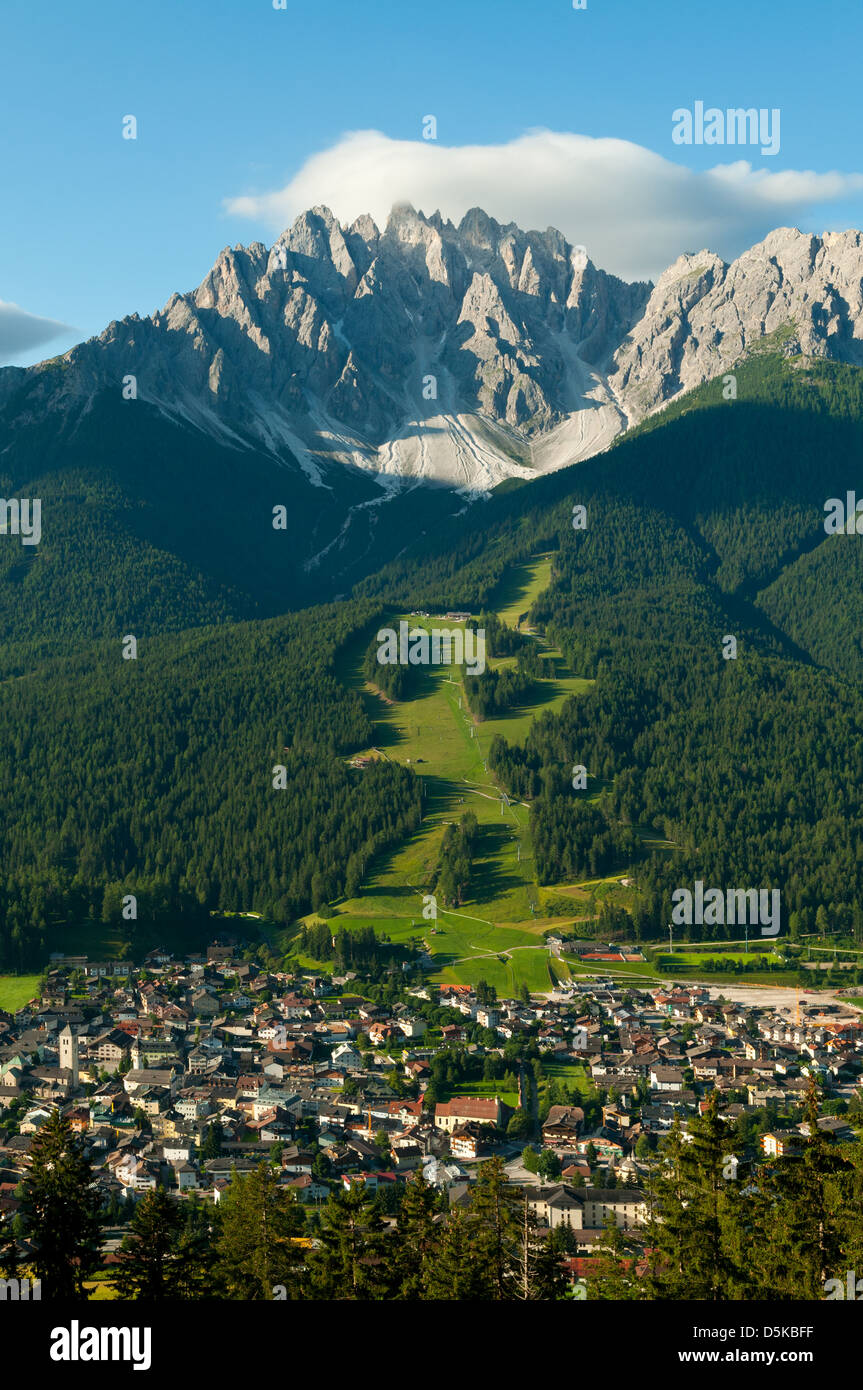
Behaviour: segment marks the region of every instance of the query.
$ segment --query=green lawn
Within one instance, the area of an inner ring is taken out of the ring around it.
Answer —
[[[591,1096],[597,1094],[597,1089],[585,1067],[579,1063],[568,1063],[543,1060],[544,1069],[546,1074],[541,1086],[552,1080],[556,1080],[570,1087],[576,1087],[584,1096]]]
[[[572,973],[569,963],[563,958],[556,958],[550,955],[549,960],[549,968],[551,976],[555,983],[565,982],[571,979]]]
[[[657,958],[662,962],[663,968],[682,968],[699,967],[709,959],[720,959],[731,962],[751,962],[757,959],[772,959],[772,953],[763,951],[753,952],[723,950],[714,946],[712,949],[685,951],[675,950],[672,955],[667,951],[657,951]]]
[[[629,962],[613,961],[588,961],[581,964],[577,957],[567,957],[573,976],[592,975],[631,977],[634,986],[641,987],[643,982],[649,983],[669,973],[658,970],[655,964],[649,960]]]
[[[529,922],[521,924],[495,924],[472,916],[469,904],[463,913],[441,910],[436,925],[438,930],[432,934],[433,923],[422,919],[421,899],[414,895],[411,899],[416,905],[413,917],[394,915],[405,902],[391,899],[384,901],[394,914],[361,912],[354,909],[366,899],[356,899],[341,904],[329,922],[334,931],[342,927],[349,930],[372,924],[379,936],[395,942],[426,946],[435,961],[434,978],[443,983],[472,983],[483,977],[496,987],[501,994],[512,995],[524,980],[532,991],[546,993],[552,986],[548,969],[549,953],[542,941],[540,925]],[[302,965],[317,969],[318,963],[302,957]]]
[[[514,1109],[518,1108],[518,1095],[517,1091],[502,1090],[503,1078],[496,1081],[477,1080],[473,1081],[460,1081],[444,1088],[448,1099],[458,1095],[492,1098],[496,1096],[505,1104]]]
[[[484,720],[476,726],[476,738],[485,757],[494,737],[498,735],[505,737],[509,743],[523,744],[536,716],[547,712],[557,714],[570,697],[585,693],[595,682],[591,679],[572,676],[559,649],[551,646],[542,639],[537,639],[548,675],[546,679],[535,682],[532,702],[528,705],[511,709],[503,717]],[[495,666],[513,665],[515,658],[489,664]]]
[[[553,1081],[557,1081],[571,1090],[576,1090],[582,1100],[595,1097],[598,1093],[597,1089],[585,1067],[580,1064],[557,1062],[551,1062],[544,1058],[543,1064],[546,1075],[539,1083],[538,1092],[539,1105],[542,1106],[546,1099],[549,1085]]]
[[[573,977],[588,975],[605,975],[622,981],[629,978],[635,987],[642,987],[655,980],[693,977],[720,986],[724,983],[731,985],[761,985],[794,986],[798,984],[797,973],[791,970],[779,971],[758,970],[737,974],[733,971],[710,971],[705,964],[711,955],[694,952],[675,952],[673,957],[658,949],[654,958],[646,944],[647,959],[641,962],[599,961],[580,962],[577,957],[567,956],[566,961]],[[744,958],[742,953],[721,953],[715,950],[712,955],[733,958]],[[555,968],[561,963],[554,961]]]
[[[796,970],[775,971],[768,969],[750,969],[738,974],[731,970],[715,971],[707,969],[707,962],[712,959],[722,959],[729,962],[747,962],[751,964],[760,957],[772,958],[766,953],[734,951],[695,952],[657,952],[654,968],[657,974],[668,976],[677,973],[696,976],[717,984],[724,982],[730,984],[757,984],[793,986],[799,982]]]
[[[512,997],[524,982],[532,993],[547,993],[553,986],[549,971],[549,956],[547,948],[533,949],[515,948],[502,960],[499,955],[482,956],[440,968],[439,978],[446,983],[473,983],[482,977],[495,986],[500,996]]]
[[[0,976],[0,1008],[13,1013],[20,1009],[38,994],[40,976],[36,974],[16,976]]]
[[[552,711],[593,684],[568,672],[560,652],[549,648],[541,634],[530,632],[526,613],[550,581],[552,556],[544,553],[509,571],[500,585],[494,609],[505,622],[530,634],[545,655],[548,677],[535,683],[535,697],[528,707],[512,710],[503,718],[477,723],[466,706],[460,668],[416,669],[411,698],[394,703],[365,681],[361,667],[372,634],[358,637],[341,650],[335,667],[338,678],[361,694],[374,729],[372,747],[354,752],[397,761],[414,769],[423,785],[423,822],[408,840],[366,865],[366,877],[356,897],[334,904],[333,929],[371,924],[381,936],[425,946],[434,959],[433,978],[443,983],[474,983],[484,976],[504,994],[514,994],[523,982],[534,992],[545,992],[571,973],[568,962],[550,962],[542,931],[575,925],[600,891],[625,892],[618,887],[590,885],[574,899],[571,918],[543,916],[543,901],[568,890],[560,887],[548,892],[536,885],[527,806],[507,803],[487,766],[487,751],[496,732],[513,742],[523,741],[537,713]],[[480,826],[468,901],[458,910],[440,912],[436,934],[422,915],[422,899],[435,870],[444,829],[470,809]],[[124,943],[115,924],[91,923],[64,928],[61,944],[66,953],[106,959],[118,956]],[[295,929],[281,930],[268,923],[243,921],[250,937],[258,930],[278,949],[288,950]],[[429,627],[441,624],[403,614],[390,617]],[[302,959],[303,966],[331,971],[332,963]],[[135,953],[154,944],[139,933]]]

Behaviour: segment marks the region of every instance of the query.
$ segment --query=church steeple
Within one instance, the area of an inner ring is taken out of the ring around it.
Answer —
[[[68,1023],[59,1036],[59,1059],[60,1067],[71,1071],[73,1088],[77,1088],[79,1081],[79,1064],[78,1041],[77,1035],[72,1031],[71,1027]]]

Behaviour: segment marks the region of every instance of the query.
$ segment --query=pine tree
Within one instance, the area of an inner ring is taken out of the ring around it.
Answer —
[[[184,1300],[197,1300],[213,1296],[217,1291],[217,1280],[215,1270],[216,1253],[213,1236],[213,1225],[208,1221],[196,1224],[184,1223],[177,1246],[177,1265],[174,1280],[174,1297]]]
[[[388,1290],[388,1250],[384,1243],[393,1237],[384,1236],[382,1219],[373,1197],[358,1185],[352,1185],[350,1190],[333,1192],[320,1214],[320,1227],[316,1247],[308,1255],[308,1291],[311,1298],[334,1300],[372,1300],[386,1297]]]
[[[751,1286],[751,1271],[739,1257],[745,1201],[739,1192],[738,1161],[733,1152],[728,1127],[717,1113],[715,1093],[706,1114],[689,1119],[686,1136],[677,1121],[654,1166],[650,1194],[650,1212],[644,1242],[652,1248],[646,1297],[676,1300],[711,1300],[744,1297]]]
[[[272,1300],[275,1286],[283,1286],[293,1296],[297,1296],[298,1268],[301,1259],[300,1248],[293,1242],[304,1228],[304,1218],[293,1192],[279,1185],[277,1174],[268,1163],[263,1162],[247,1175],[234,1175],[230,1186],[220,1202],[220,1230],[216,1245],[217,1268],[226,1298],[243,1300]]]
[[[538,1234],[538,1221],[530,1205],[528,1193],[525,1188],[520,1205],[520,1217],[519,1242],[515,1252],[512,1285],[512,1297],[522,1301],[556,1301],[563,1297],[567,1287],[567,1279],[561,1259],[555,1248],[550,1231],[540,1238]]]
[[[221,1156],[222,1142],[222,1135],[221,1126],[215,1122],[206,1126],[200,1145],[200,1156],[202,1160],[209,1160]]]
[[[43,1297],[55,1299],[82,1297],[84,1279],[99,1265],[100,1228],[99,1199],[92,1187],[91,1166],[68,1122],[59,1112],[54,1112],[35,1135],[31,1148],[31,1168],[25,1181],[21,1211],[28,1240],[32,1247],[31,1264],[42,1283]]]
[[[645,1296],[634,1274],[635,1254],[635,1241],[626,1237],[613,1216],[609,1214],[601,1244],[597,1250],[597,1264],[595,1270],[587,1277],[589,1300],[625,1301],[640,1300]]]
[[[494,1293],[488,1271],[480,1262],[476,1241],[477,1228],[467,1209],[454,1206],[444,1220],[436,1250],[427,1268],[425,1278],[425,1298],[429,1300],[471,1302],[492,1300]]]
[[[178,1254],[184,1219],[177,1203],[171,1199],[161,1186],[143,1196],[131,1220],[129,1233],[124,1237],[119,1254],[116,1284],[121,1297],[128,1300],[153,1300],[177,1296]]]
[[[394,1290],[393,1297],[399,1300],[418,1300],[423,1298],[430,1263],[434,1260],[439,1238],[439,1229],[434,1219],[438,1198],[434,1188],[426,1180],[420,1170],[406,1182],[398,1215],[397,1233],[392,1242],[392,1263],[390,1281]]]
[[[519,1215],[519,1192],[508,1186],[502,1158],[496,1157],[482,1165],[470,1202],[470,1216],[476,1227],[474,1239],[476,1255],[489,1280],[490,1297],[496,1300],[503,1300],[512,1296],[515,1275],[514,1268],[519,1247],[520,1228]]]
[[[844,1156],[817,1125],[819,1105],[817,1088],[811,1083],[806,1096],[807,1141],[800,1157],[786,1157],[764,1167],[759,1174],[759,1198],[755,1213],[755,1238],[751,1244],[753,1265],[759,1285],[757,1297],[784,1300],[823,1299],[826,1280],[837,1277],[844,1280],[847,1270],[858,1267],[851,1261],[863,1252],[861,1233],[863,1178],[859,1164]]]

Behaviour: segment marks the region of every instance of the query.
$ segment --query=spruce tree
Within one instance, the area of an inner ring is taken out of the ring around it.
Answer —
[[[216,1245],[216,1263],[224,1294],[232,1300],[273,1300],[275,1286],[283,1286],[290,1297],[298,1296],[298,1269],[301,1259],[301,1251],[294,1241],[304,1228],[304,1218],[293,1191],[279,1185],[277,1174],[268,1163],[263,1162],[247,1175],[235,1175],[220,1204],[220,1230]]]
[[[555,1301],[563,1298],[567,1285],[566,1273],[560,1256],[557,1251],[550,1230],[540,1237],[538,1230],[538,1220],[530,1205],[527,1189],[521,1193],[518,1242],[513,1259],[512,1298],[523,1301]]]
[[[862,1252],[861,1228],[863,1181],[859,1165],[846,1156],[817,1125],[819,1105],[817,1088],[812,1084],[807,1091],[805,1110],[809,1131],[802,1154],[779,1159],[760,1170],[751,1257],[758,1285],[757,1297],[779,1300],[823,1299],[827,1279],[844,1278]]]
[[[597,1263],[587,1280],[589,1300],[614,1301],[630,1301],[643,1299],[645,1295],[635,1275],[634,1268],[636,1260],[636,1241],[621,1230],[612,1214],[607,1219],[602,1241],[597,1250]]]
[[[32,1248],[31,1265],[42,1283],[43,1297],[54,1299],[82,1297],[84,1280],[99,1265],[101,1225],[98,1196],[92,1188],[91,1166],[68,1122],[59,1112],[55,1110],[35,1135],[31,1148],[31,1167],[23,1186],[22,1216],[27,1238]]]
[[[434,1255],[428,1265],[425,1277],[425,1298],[434,1301],[459,1301],[464,1302],[487,1301],[494,1298],[494,1292],[487,1268],[482,1265],[478,1252],[476,1238],[477,1228],[467,1209],[454,1206],[445,1218]]]
[[[357,1184],[349,1189],[332,1193],[320,1215],[320,1228],[316,1238],[316,1247],[309,1252],[307,1289],[309,1297],[328,1300],[373,1300],[387,1297],[389,1278],[388,1265],[390,1253],[387,1242],[394,1238],[384,1234],[381,1216],[374,1198]]]
[[[214,1296],[218,1291],[218,1281],[215,1267],[216,1255],[213,1223],[207,1221],[195,1224],[184,1223],[176,1248],[177,1259],[174,1280],[174,1297],[184,1300],[197,1300]]]
[[[746,1199],[740,1195],[739,1162],[733,1150],[729,1128],[717,1113],[715,1093],[706,1114],[689,1119],[685,1135],[677,1120],[654,1165],[649,1195],[650,1211],[644,1241],[651,1249],[646,1297],[673,1300],[718,1300],[745,1297],[751,1286],[751,1272],[739,1257]]]
[[[177,1202],[170,1197],[161,1186],[143,1196],[137,1206],[119,1253],[119,1263],[115,1281],[122,1299],[149,1301],[177,1296],[178,1257],[183,1218]]]
[[[434,1260],[440,1232],[434,1218],[439,1201],[435,1190],[419,1171],[406,1182],[398,1215],[397,1233],[391,1240],[391,1281],[394,1299],[410,1301],[423,1298],[430,1263]]]
[[[481,1165],[476,1185],[471,1194],[469,1212],[475,1227],[474,1240],[476,1255],[489,1280],[490,1298],[500,1301],[513,1297],[516,1262],[520,1244],[519,1191],[508,1186],[503,1161],[499,1156]]]

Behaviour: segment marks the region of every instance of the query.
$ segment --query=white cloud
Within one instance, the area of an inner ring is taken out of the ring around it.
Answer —
[[[584,243],[594,263],[626,278],[654,278],[682,252],[708,248],[731,260],[777,225],[800,224],[814,207],[863,192],[863,174],[756,170],[744,159],[698,173],[629,141],[536,130],[505,144],[447,147],[431,141],[398,141],[371,130],[348,133],[329,149],[310,157],[285,187],[265,194],[225,199],[228,213],[258,219],[279,232],[303,211],[318,204],[328,205],[343,223],[367,212],[382,226],[393,203],[408,201],[428,215],[436,209],[455,222],[476,205],[501,222],[514,221],[524,229],[556,226],[574,243]]]
[[[0,300],[0,361],[5,361],[30,351],[62,335],[66,336],[75,331],[66,324],[32,314],[13,303]]]

